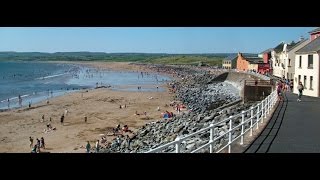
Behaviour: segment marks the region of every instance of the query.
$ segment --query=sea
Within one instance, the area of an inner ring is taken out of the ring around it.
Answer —
[[[113,90],[126,91],[165,91],[160,85],[165,83],[171,80],[170,77],[154,73],[127,71],[118,71],[96,68],[84,65],[76,64],[44,62],[37,62],[33,61],[29,62],[25,61],[0,61],[0,110],[3,110],[25,106],[43,101],[72,92],[100,87],[108,88]],[[20,105],[19,99],[19,95],[22,100]],[[142,88],[137,88],[138,86],[142,86]]]

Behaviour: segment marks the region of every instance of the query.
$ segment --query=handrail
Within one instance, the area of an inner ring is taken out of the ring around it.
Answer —
[[[210,153],[214,153],[214,149],[213,145],[219,140],[224,140],[223,137],[228,136],[228,138],[224,143],[222,148],[216,148],[215,152],[217,153],[223,150],[228,147],[228,152],[231,153],[231,145],[234,144],[237,139],[241,138],[240,145],[243,145],[244,139],[245,134],[250,131],[250,136],[252,136],[255,126],[256,126],[255,130],[259,128],[259,123],[263,123],[263,119],[267,117],[267,114],[269,114],[276,103],[278,99],[278,95],[275,89],[269,96],[256,105],[251,107],[251,108],[233,116],[231,116],[221,121],[216,123],[212,123],[207,127],[201,129],[196,132],[187,135],[183,137],[177,137],[176,140],[160,146],[154,149],[148,151],[145,153],[152,153],[161,152],[171,146],[175,146],[175,152],[177,153],[181,152],[181,143],[185,140],[204,133],[210,133],[209,142],[203,144],[199,147],[191,151],[191,153],[194,153],[209,147]],[[229,126],[228,130],[222,133],[221,135],[216,133],[218,126],[228,121]],[[241,122],[236,125],[234,119],[239,117],[241,115]],[[238,134],[234,133],[237,129],[238,131],[240,127],[242,131]],[[250,112],[250,116],[245,119],[245,115]]]

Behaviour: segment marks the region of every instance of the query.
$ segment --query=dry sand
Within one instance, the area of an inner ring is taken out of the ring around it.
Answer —
[[[112,132],[112,128],[119,124],[123,125],[127,124],[134,132],[140,127],[149,122],[155,121],[160,119],[160,113],[166,110],[173,111],[170,107],[165,108],[165,104],[169,104],[173,99],[173,95],[166,88],[166,92],[134,92],[114,91],[107,89],[98,89],[86,91],[84,90],[77,92],[67,94],[50,100],[50,103],[42,102],[33,105],[32,108],[22,108],[0,113],[0,152],[31,152],[29,145],[29,136],[35,137],[33,139],[44,137],[46,145],[46,152],[85,152],[85,148],[79,148],[86,145],[86,141],[90,141],[92,146],[97,139],[100,139],[100,134],[108,134]],[[127,63],[91,63],[90,64],[99,67],[109,68],[121,70],[142,70],[137,66],[133,67]],[[49,121],[49,117],[53,118],[51,124],[56,130],[45,133],[46,125]],[[60,119],[61,115],[65,112],[65,108],[69,110],[65,118],[65,123],[61,126]],[[148,119],[143,115],[135,115],[136,110],[139,113],[147,112]],[[127,104],[127,108],[120,109],[119,106]],[[88,116],[88,123],[84,122],[84,116]],[[115,137],[107,136],[108,142]],[[42,115],[45,115],[45,121],[41,122]],[[161,111],[157,111],[158,105]]]

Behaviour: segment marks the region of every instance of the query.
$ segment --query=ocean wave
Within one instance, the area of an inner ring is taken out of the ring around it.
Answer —
[[[9,98],[10,102],[12,100],[18,99],[18,96],[16,97]],[[27,95],[22,95],[21,98],[30,96],[30,94],[25,94]],[[0,103],[7,102],[8,99],[4,99],[6,100],[1,100]]]
[[[64,74],[60,74],[48,76],[37,78],[36,79],[36,80],[40,80],[45,79],[52,78],[65,75],[69,73],[62,73]]]

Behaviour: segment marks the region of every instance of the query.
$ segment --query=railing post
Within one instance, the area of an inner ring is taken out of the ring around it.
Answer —
[[[214,132],[214,125],[212,124],[210,124],[210,141],[209,139],[210,147],[210,153],[213,153],[213,146]]]
[[[244,129],[244,125],[245,111],[242,111],[242,115],[241,126],[241,138],[240,145],[243,145],[243,142],[244,138],[243,140],[244,136],[243,137]]]
[[[270,114],[270,109],[271,111],[270,105],[271,107],[271,101],[270,103],[271,99],[271,96],[269,94],[268,99],[268,114]]]
[[[179,136],[175,139],[176,143],[176,153],[179,153],[180,151],[180,137]]]
[[[268,117],[267,116],[267,110],[268,98],[265,99],[264,108],[264,118]],[[262,119],[262,121],[263,121],[263,120]]]
[[[232,137],[232,120],[233,116],[230,116],[229,127],[229,141],[228,145],[229,143],[228,149],[228,153],[231,153],[231,149]]]
[[[267,110],[266,115],[269,114],[269,96],[267,96],[266,100],[267,99],[266,110],[266,112]]]
[[[260,104],[258,104],[257,111],[257,115],[256,122],[257,120],[257,125],[256,129],[260,128],[259,127],[260,115]],[[251,131],[251,137],[252,135],[252,129]],[[261,103],[262,105],[262,102]],[[252,121],[251,122],[252,124]]]
[[[261,103],[261,120],[263,118],[264,114],[264,100],[262,100]],[[260,118],[259,119],[260,121]]]

